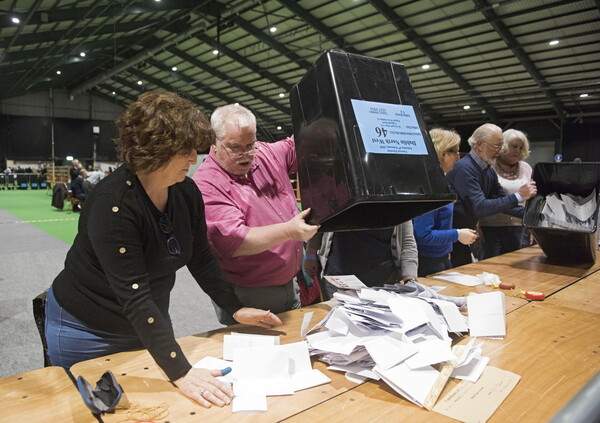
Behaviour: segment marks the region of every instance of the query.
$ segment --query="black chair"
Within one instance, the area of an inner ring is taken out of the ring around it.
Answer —
[[[17,174],[17,189],[22,190],[26,190],[28,187],[29,183],[29,179],[28,175],[21,174]]]
[[[48,289],[47,289],[33,299],[33,313],[35,322],[42,341],[44,360],[44,367],[48,367],[51,366],[50,360],[48,354],[48,348],[45,336],[45,309],[47,298]]]

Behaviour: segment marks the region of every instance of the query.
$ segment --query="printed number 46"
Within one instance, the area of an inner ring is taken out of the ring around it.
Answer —
[[[378,136],[382,137],[386,137],[387,133],[387,130],[385,128],[381,127],[376,127],[375,130]]]

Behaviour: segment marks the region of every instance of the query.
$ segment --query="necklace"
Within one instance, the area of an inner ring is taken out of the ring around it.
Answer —
[[[519,176],[519,161],[514,164],[509,164],[504,162],[499,158],[497,158],[495,163],[493,167],[497,171],[498,175],[505,179],[512,180],[516,180]]]

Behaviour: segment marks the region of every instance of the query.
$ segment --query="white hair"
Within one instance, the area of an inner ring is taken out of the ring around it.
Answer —
[[[212,113],[210,121],[217,140],[221,139],[225,134],[225,124],[228,122],[243,128],[244,127],[252,127],[255,131],[256,127],[256,119],[253,113],[248,109],[236,103],[219,107]]]
[[[522,155],[521,160],[527,158],[530,153],[530,145],[526,134],[521,131],[513,129],[508,129],[503,132],[503,150],[504,152],[508,151],[509,145],[517,141],[521,141],[523,145],[523,151]]]
[[[496,125],[489,123],[485,123],[476,129],[468,140],[470,147],[472,148],[480,141],[486,141],[492,132],[498,132],[502,134],[501,128]]]

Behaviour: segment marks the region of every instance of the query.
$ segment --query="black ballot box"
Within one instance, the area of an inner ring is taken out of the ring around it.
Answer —
[[[320,231],[334,231],[368,229],[391,227],[453,202],[456,196],[451,192],[440,165],[405,67],[401,64],[329,49],[323,53],[291,91],[290,100],[298,164],[298,175],[302,209],[312,208],[309,223],[321,225]]]
[[[598,245],[596,237],[598,210],[598,196],[600,185],[600,163],[593,162],[581,163],[568,162],[564,163],[549,163],[537,163],[534,168],[532,178],[536,183],[538,191],[537,195],[526,202],[523,225],[528,228],[548,258],[559,261],[582,262],[594,262]],[[547,196],[554,193],[561,194],[569,194],[580,197],[590,197],[595,193],[595,207],[586,214],[591,214],[590,225],[565,224],[562,228],[560,223],[549,224],[548,219],[552,214],[543,213],[547,200]]]

